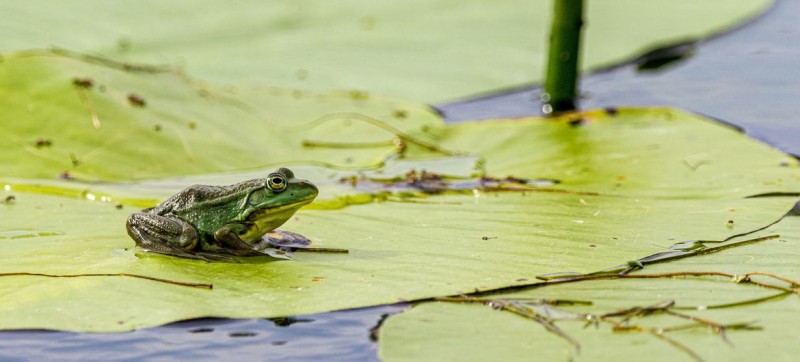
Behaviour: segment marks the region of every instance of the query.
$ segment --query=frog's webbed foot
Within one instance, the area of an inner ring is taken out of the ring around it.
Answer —
[[[200,240],[197,230],[189,223],[178,218],[167,217],[149,213],[140,212],[132,214],[128,219],[126,226],[127,232],[139,247],[145,251],[188,258],[210,261],[208,258],[191,252]]]
[[[283,250],[288,251],[289,248],[302,248],[310,246],[311,242],[308,238],[300,234],[294,232],[275,229],[265,234],[262,238],[265,243],[272,247]]]

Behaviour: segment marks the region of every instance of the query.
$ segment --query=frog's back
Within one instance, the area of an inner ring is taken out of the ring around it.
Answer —
[[[188,212],[193,209],[200,209],[215,205],[235,203],[241,200],[252,187],[259,187],[264,180],[254,179],[237,184],[221,186],[197,185],[193,185],[174,195],[169,198],[156,207],[153,211],[159,214]]]

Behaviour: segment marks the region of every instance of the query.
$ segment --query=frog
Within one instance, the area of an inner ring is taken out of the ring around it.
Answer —
[[[210,261],[237,261],[231,256],[248,256],[270,254],[265,252],[264,235],[269,234],[287,238],[306,239],[300,235],[292,232],[276,230],[293,216],[297,210],[313,201],[319,193],[318,188],[309,181],[295,178],[294,172],[287,168],[280,168],[263,179],[254,179],[226,186],[193,185],[175,194],[156,206],[131,214],[126,221],[127,232],[139,248],[145,251],[180,257]]]

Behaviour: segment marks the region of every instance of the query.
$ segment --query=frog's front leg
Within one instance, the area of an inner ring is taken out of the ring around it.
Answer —
[[[199,235],[195,227],[189,223],[179,218],[159,215],[145,212],[139,212],[131,215],[128,219],[126,224],[127,232],[134,240],[138,246],[145,250],[165,254],[197,259],[206,259],[197,255],[192,252],[199,240]]]
[[[240,236],[248,229],[248,225],[236,222],[223,225],[222,227],[215,231],[214,238],[221,246],[223,246],[226,252],[237,255],[248,255],[259,254],[257,250],[251,245],[242,240]]]

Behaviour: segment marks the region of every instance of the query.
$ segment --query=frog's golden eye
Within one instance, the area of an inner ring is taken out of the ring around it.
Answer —
[[[280,192],[284,190],[287,186],[287,180],[285,176],[281,174],[277,173],[273,173],[268,176],[266,180],[266,185],[268,189],[274,192]]]

